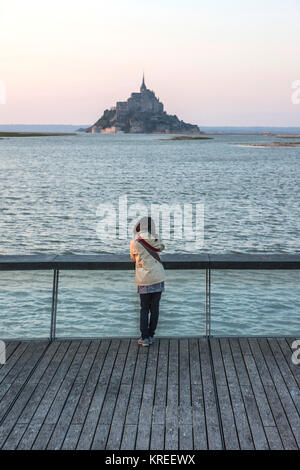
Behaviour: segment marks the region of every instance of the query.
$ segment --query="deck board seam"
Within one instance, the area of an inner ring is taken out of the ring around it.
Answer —
[[[235,428],[237,438],[239,449],[241,449],[241,443],[237,425],[236,420],[232,398],[229,385],[227,373],[226,366],[224,361],[223,352],[221,348],[220,341],[221,340],[217,339],[216,340],[218,343],[221,358],[222,362],[222,366],[224,371],[224,375],[226,380],[226,385],[228,393],[229,400],[232,412],[233,420]]]
[[[205,397],[203,380],[203,376],[201,358],[201,348],[199,343],[200,339],[196,342],[198,343],[199,357],[200,370],[201,382],[202,393],[203,407],[203,411],[205,423],[206,443],[206,449],[209,449],[208,426],[207,428],[207,416],[205,404]]]
[[[220,406],[217,390],[217,384],[215,371],[214,367],[213,360],[211,345],[211,339],[209,336],[207,340],[208,342],[209,359],[211,368],[213,387],[216,405],[217,414],[220,432],[220,436],[221,440],[222,450],[226,450],[224,433]]]

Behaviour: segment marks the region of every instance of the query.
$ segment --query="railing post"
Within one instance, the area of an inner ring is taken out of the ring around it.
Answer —
[[[53,276],[53,281],[52,302],[51,318],[50,333],[50,341],[52,341],[55,339],[56,327],[56,322],[57,306],[58,286],[59,274],[59,270],[54,269]]]
[[[210,307],[211,299],[211,275],[210,268],[206,268],[206,276],[205,297],[205,336],[209,338],[211,331],[211,311]]]

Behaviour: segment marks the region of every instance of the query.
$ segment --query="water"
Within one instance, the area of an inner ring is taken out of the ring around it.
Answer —
[[[113,239],[105,242],[98,239],[96,229],[99,219],[96,214],[98,204],[109,201],[117,205],[119,196],[127,195],[129,205],[140,201],[144,203],[203,203],[205,210],[205,233],[204,246],[196,250],[194,244],[178,240],[166,240],[166,252],[257,253],[299,253],[299,192],[300,148],[259,148],[243,146],[244,144],[280,140],[276,137],[256,136],[217,136],[211,141],[168,141],[168,137],[139,135],[79,135],[67,137],[0,139],[0,236],[1,254],[72,253],[76,254],[123,253],[128,251],[128,240]],[[216,334],[299,334],[299,272],[232,272],[220,271],[212,273],[212,332]],[[138,299],[133,281],[133,272],[61,272],[59,295],[57,332],[61,336],[129,336],[138,334]],[[50,320],[52,277],[51,272],[1,272],[0,277],[1,337],[34,336],[47,336]],[[162,300],[158,335],[185,335],[202,334],[204,330],[204,271],[174,272],[168,271],[166,287]]]

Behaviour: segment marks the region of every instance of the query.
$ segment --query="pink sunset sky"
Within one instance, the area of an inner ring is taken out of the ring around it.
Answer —
[[[22,0],[12,1],[0,0],[0,81],[5,89],[5,104],[0,104],[0,124],[92,124],[99,118],[105,108],[110,108],[117,101],[127,99],[132,91],[138,91],[144,70],[146,84],[163,102],[168,113],[177,114],[180,119],[203,126],[300,126],[300,106],[292,103],[292,83],[300,79],[299,53],[300,47],[300,0],[211,0],[207,1],[197,0],[128,0],[100,1],[54,0],[50,1]]]

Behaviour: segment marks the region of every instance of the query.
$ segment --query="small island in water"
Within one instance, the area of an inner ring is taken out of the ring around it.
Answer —
[[[164,110],[164,106],[155,95],[156,94],[145,86],[144,75],[139,93],[131,93],[130,98],[126,101],[121,101],[117,102],[115,107],[105,110],[102,116],[97,120],[95,124],[84,130],[88,133],[139,133],[160,134],[164,133],[169,134],[202,134],[198,126],[194,124],[185,123],[175,115],[169,115]]]
[[[284,142],[276,141],[278,142],[256,143],[251,143],[243,144],[235,143],[234,145],[246,147],[251,147],[268,148],[272,148],[285,147],[289,148],[294,147],[300,147],[300,142]]]

